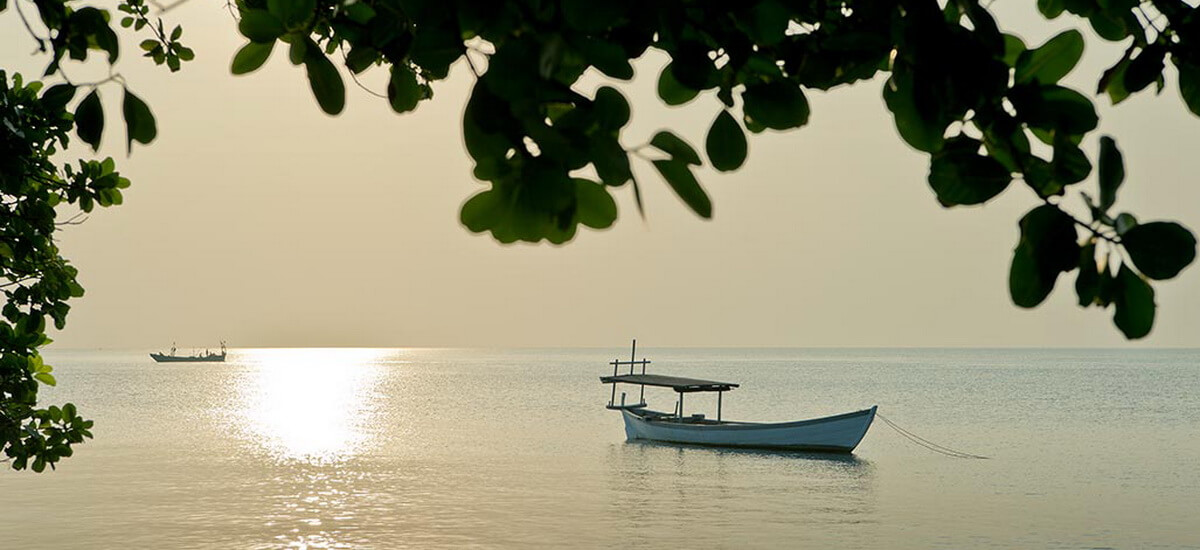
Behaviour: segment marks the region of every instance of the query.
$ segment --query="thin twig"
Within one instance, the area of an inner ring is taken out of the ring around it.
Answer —
[[[38,44],[38,51],[43,53],[46,51],[45,44],[45,40],[36,33],[32,28],[21,7],[21,0],[16,0],[13,4],[14,4],[21,20],[28,32],[35,40]]]
[[[370,89],[363,84],[358,78],[356,73],[351,69],[349,72],[352,79],[357,86],[368,93],[377,97],[385,99],[391,99],[385,94],[381,94]],[[344,43],[339,45],[339,50],[342,55],[344,64],[348,62],[348,57],[346,53]]]

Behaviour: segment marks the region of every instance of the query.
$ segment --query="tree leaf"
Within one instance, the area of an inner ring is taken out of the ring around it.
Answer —
[[[41,96],[41,102],[47,110],[54,111],[62,110],[73,99],[76,92],[76,86],[66,83],[62,83],[50,87],[43,92]]]
[[[1100,148],[1098,172],[1100,188],[1100,202],[1099,207],[1102,212],[1106,212],[1114,204],[1117,191],[1125,178],[1125,174],[1122,155],[1112,138],[1104,135],[1100,140]]]
[[[1044,198],[1054,195],[1061,195],[1066,186],[1083,181],[1091,173],[1092,164],[1080,147],[1072,140],[1064,134],[1055,133],[1053,139],[1054,154],[1051,165],[1053,178],[1050,185],[1037,189],[1040,196]]]
[[[1044,17],[1048,19],[1054,19],[1061,15],[1065,8],[1064,0],[1037,0],[1037,7]]]
[[[1177,58],[1173,56],[1173,60],[1178,70],[1179,78],[1178,84],[1180,95],[1191,112],[1196,115],[1200,116],[1200,66],[1182,62]]]
[[[998,161],[991,157],[977,154],[980,142],[967,138],[958,138],[947,143],[944,149],[933,155],[928,180],[942,205],[947,206],[980,204],[994,197],[1006,189],[1012,179],[1011,173]]]
[[[924,113],[918,106],[915,98],[912,75],[907,71],[894,71],[891,77],[884,85],[883,96],[888,109],[892,112],[897,129],[904,141],[918,150],[930,153],[940,150],[944,142],[944,135],[948,123],[942,119],[938,113]],[[748,123],[747,128],[754,131]]]
[[[698,166],[702,164],[701,158],[694,149],[685,141],[668,131],[659,131],[652,139],[649,143],[653,146],[672,156],[674,160],[680,161]]]
[[[1121,235],[1121,241],[1134,264],[1144,275],[1152,279],[1161,280],[1173,278],[1195,259],[1197,241],[1191,232],[1175,222],[1151,222],[1132,227]]]
[[[1072,29],[1057,35],[1038,48],[1020,53],[1015,68],[1014,84],[1023,84],[1037,81],[1043,84],[1055,84],[1072,70],[1081,57],[1084,49],[1084,39],[1079,31]]]
[[[1104,72],[1101,77],[1098,83],[1097,93],[1106,93],[1109,97],[1112,105],[1117,105],[1129,97],[1130,93],[1125,87],[1124,83],[1125,73],[1131,61],[1127,57],[1122,59]]]
[[[1099,294],[1100,276],[1095,256],[1095,244],[1090,243],[1081,249],[1079,261],[1079,272],[1076,279],[1075,287],[1078,298],[1078,302],[1081,307],[1092,306]]]
[[[602,32],[611,26],[620,18],[626,14],[626,10],[631,8],[622,2],[614,1],[597,2],[593,0],[563,0],[560,5],[564,21],[569,27],[589,34]]]
[[[1078,266],[1080,251],[1073,219],[1055,206],[1047,204],[1037,207],[1025,215],[1019,222],[1021,234],[1010,269],[1009,282],[1010,296],[1017,306],[1029,308],[1039,305],[1052,291],[1059,273],[1069,271]]]
[[[1014,87],[1010,97],[1018,112],[1032,129],[1042,130],[1046,132],[1057,131],[1073,136],[1081,136],[1096,128],[1099,120],[1093,103],[1085,96],[1073,90],[1055,85],[1024,85]]]
[[[1114,323],[1128,339],[1137,339],[1146,336],[1153,327],[1156,307],[1154,300],[1154,292],[1151,286],[1134,272],[1124,265],[1122,265],[1115,280],[1115,293],[1114,300],[1115,306]]]
[[[1015,66],[1020,55],[1027,50],[1025,43],[1019,37],[1009,34],[1003,35],[1005,49],[1004,58],[1004,62],[1011,67]]]
[[[497,227],[502,215],[502,210],[499,206],[498,199],[498,192],[492,189],[478,193],[468,199],[461,208],[460,219],[463,225],[473,232],[478,233]]]
[[[714,121],[708,132],[705,145],[708,157],[713,167],[720,171],[731,171],[740,168],[746,159],[748,150],[747,140],[743,131],[734,118],[727,110],[722,110]]]
[[[299,65],[303,63],[308,56],[308,49],[319,50],[319,46],[309,38],[305,38],[292,40],[288,50],[288,57],[290,62],[294,65]]]
[[[680,198],[697,214],[704,218],[709,219],[712,215],[712,207],[710,199],[693,175],[687,163],[679,160],[657,160],[652,162],[655,167]]]
[[[231,65],[231,72],[235,75],[240,75],[252,72],[260,68],[269,57],[275,45],[275,40],[268,42],[256,42],[252,41],[247,43],[236,53]]]
[[[369,45],[358,45],[353,47],[348,55],[346,56],[345,63],[348,69],[354,74],[360,74],[377,61],[380,58],[379,51]],[[369,8],[366,4],[360,3],[356,3],[351,6],[361,6]]]
[[[784,130],[802,126],[808,122],[810,110],[806,97],[798,86],[787,82],[778,81],[764,84],[749,85],[742,94],[743,110],[746,116],[772,129]]]
[[[576,185],[576,213],[579,223],[595,229],[602,229],[610,227],[617,218],[617,207],[615,202],[603,185],[581,178],[573,178]]]
[[[238,26],[239,32],[247,38],[255,42],[272,42],[284,34],[285,30],[283,23],[277,18],[265,10],[249,9],[242,11]]]
[[[1138,56],[1132,59],[1124,74],[1124,88],[1130,93],[1135,93],[1145,88],[1156,81],[1161,76],[1164,66],[1164,59],[1167,52],[1166,47],[1156,44],[1152,44],[1141,51]]]
[[[266,2],[269,13],[274,16],[286,26],[291,27],[302,25],[310,19],[316,9],[316,0],[268,0]]]
[[[710,49],[707,45],[694,41],[684,41],[679,44],[675,51],[671,52],[672,60],[670,64],[673,76],[683,85],[698,90],[706,89],[715,85],[715,69],[713,61],[709,56]]]
[[[592,105],[596,115],[596,120],[600,127],[609,130],[618,130],[628,123],[631,113],[629,104],[623,95],[616,89],[605,85],[597,91]]]
[[[574,46],[583,54],[585,60],[598,70],[611,77],[622,80],[629,80],[635,75],[625,50],[615,43],[600,39],[585,37],[574,42]]]
[[[337,115],[343,110],[345,103],[345,91],[344,84],[336,68],[328,58],[321,52],[313,48],[308,48],[308,53],[304,62],[312,91],[323,111],[331,115]]]
[[[136,141],[143,144],[148,144],[154,140],[157,134],[156,121],[154,116],[148,105],[126,88],[124,90],[123,111],[127,132],[127,149],[131,152],[132,142]]]
[[[35,379],[49,386],[56,386],[56,380],[54,376],[49,373],[45,372],[41,372],[33,375]]]
[[[621,146],[615,137],[607,136],[600,136],[590,140],[588,153],[598,175],[605,184],[612,186],[619,186],[632,179],[632,174],[628,154]]]
[[[76,133],[84,142],[90,145],[93,151],[98,150],[104,127],[104,115],[97,89],[93,89],[76,107],[75,114]]]
[[[422,99],[423,91],[413,72],[407,65],[399,64],[392,64],[387,93],[391,107],[396,113],[404,113],[414,110]]]
[[[693,89],[683,85],[675,78],[672,72],[672,64],[665,66],[660,74],[657,86],[657,92],[660,98],[667,104],[672,106],[676,106],[684,104],[692,100],[699,94],[699,90]]]

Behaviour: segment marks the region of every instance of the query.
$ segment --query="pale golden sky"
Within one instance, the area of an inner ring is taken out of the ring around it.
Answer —
[[[1108,312],[1076,307],[1072,273],[1062,277],[1050,300],[1035,310],[1017,309],[1007,297],[1007,270],[1020,216],[1039,201],[1019,183],[984,207],[943,210],[925,182],[929,159],[902,143],[880,98],[881,79],[828,93],[810,92],[812,123],[798,131],[751,136],[749,161],[735,174],[700,173],[714,201],[712,222],[693,216],[645,162],[634,161],[647,208],[646,221],[638,218],[629,187],[615,191],[621,217],[610,231],[585,230],[566,247],[497,244],[458,225],[458,207],[483,185],[473,180],[460,134],[460,116],[473,78],[462,64],[413,115],[394,115],[385,102],[348,83],[347,111],[335,119],[320,113],[301,68],[291,66],[280,47],[260,72],[234,78],[227,67],[242,40],[220,3],[193,1],[169,13],[198,57],[174,75],[137,56],[137,39],[124,34],[119,70],[159,118],[159,138],[125,158],[119,88],[102,88],[108,123],[102,154],[113,156],[132,183],[123,206],[94,213],[85,225],[63,231],[63,253],[79,267],[87,295],[74,303],[66,331],[53,336],[62,347],[194,347],[227,340],[231,346],[612,346],[636,337],[654,346],[1125,346]],[[1128,176],[1116,206],[1145,220],[1175,220],[1200,231],[1199,120],[1183,108],[1172,81],[1160,98],[1143,92],[1114,110],[1100,99],[1101,127],[1085,144],[1092,155],[1101,132],[1114,134],[1125,154]],[[633,121],[623,137],[627,147],[646,141],[659,128],[673,128],[699,149],[719,102],[708,94],[681,108],[666,108],[654,96],[654,81],[665,58],[651,52],[636,65],[637,78],[620,86],[633,103]],[[1160,307],[1153,334],[1136,345],[1194,346],[1200,322],[1200,271],[1193,265],[1173,281],[1155,284]],[[0,16],[0,67],[35,75],[45,66],[12,9]],[[1041,21],[1031,1],[993,4],[1003,25],[1035,45],[1079,20]],[[1120,49],[1089,38],[1088,51],[1066,83],[1087,93]],[[68,68],[74,79],[87,81],[105,70],[100,65]],[[363,77],[369,88],[384,90],[384,70]],[[1094,178],[1078,187],[1094,191]]]

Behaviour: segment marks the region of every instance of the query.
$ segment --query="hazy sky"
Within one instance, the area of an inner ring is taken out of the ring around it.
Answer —
[[[234,78],[228,64],[243,41],[221,3],[193,1],[167,14],[170,22],[181,22],[197,58],[174,75],[138,56],[137,38],[124,32],[119,70],[158,116],[159,138],[126,158],[118,87],[101,89],[109,121],[102,149],[133,182],[123,206],[94,213],[85,224],[62,232],[63,254],[79,267],[87,295],[73,306],[66,331],[53,336],[63,347],[194,347],[227,340],[231,346],[613,346],[635,337],[653,346],[771,345],[776,346],[1192,346],[1200,324],[1200,271],[1193,265],[1176,280],[1155,285],[1160,307],[1153,334],[1138,344],[1127,344],[1111,323],[1111,312],[1077,308],[1070,273],[1042,307],[1026,311],[1011,305],[1006,288],[1009,257],[1018,237],[1017,221],[1038,199],[1019,182],[983,208],[941,209],[925,181],[928,159],[902,143],[880,98],[881,79],[828,93],[810,92],[812,123],[798,131],[751,136],[749,161],[736,174],[699,173],[715,204],[712,222],[694,217],[645,162],[635,161],[648,215],[638,218],[629,187],[615,191],[621,217],[610,231],[583,230],[568,246],[501,245],[458,225],[458,208],[484,185],[472,180],[459,120],[473,78],[461,63],[414,114],[395,115],[383,101],[348,83],[348,108],[337,118],[320,113],[301,68],[288,63],[281,47],[258,73]],[[1145,220],[1176,220],[1200,230],[1199,121],[1182,106],[1172,80],[1160,98],[1144,92],[1114,110],[1100,99],[1101,127],[1085,144],[1093,155],[1100,132],[1114,134],[1125,154],[1128,176],[1116,206]],[[635,81],[620,85],[633,104],[634,117],[624,144],[640,144],[660,128],[673,128],[699,148],[719,105],[710,94],[680,108],[663,107],[652,90],[664,57],[652,52],[639,61]],[[39,75],[47,58],[30,56],[33,44],[11,8],[0,17],[0,67]],[[1031,1],[993,3],[1003,26],[1018,33],[1032,46],[1080,20],[1041,21]],[[1121,49],[1089,38],[1088,51],[1067,83],[1087,93]],[[76,81],[105,73],[99,65],[68,68]],[[362,80],[376,91],[384,90],[384,71],[376,69]],[[1095,190],[1094,178],[1079,188]]]

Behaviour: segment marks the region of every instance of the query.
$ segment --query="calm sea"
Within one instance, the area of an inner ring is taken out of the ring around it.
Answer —
[[[143,351],[48,351],[61,387],[43,391],[47,403],[73,401],[96,422],[95,437],[52,474],[0,471],[0,547],[16,549],[521,548],[1200,548],[1200,350],[644,349],[654,372],[741,382],[742,387],[724,396],[723,417],[744,420],[794,420],[874,406],[900,426],[937,443],[992,458],[985,460],[953,459],[916,447],[878,420],[852,457],[730,451],[625,442],[619,414],[604,410],[610,391],[597,380],[627,348],[575,350],[293,349],[235,349],[225,364],[154,364]],[[647,389],[649,403],[671,411],[674,393]],[[688,397],[688,412],[713,412],[714,397]]]

